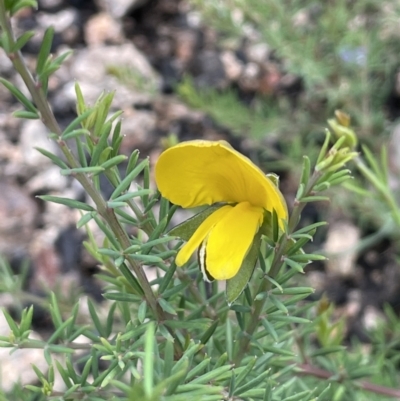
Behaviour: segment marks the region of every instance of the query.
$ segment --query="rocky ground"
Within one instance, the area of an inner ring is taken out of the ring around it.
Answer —
[[[161,150],[161,139],[174,132],[180,140],[197,138],[228,139],[232,145],[247,154],[252,145],[248,138],[233,136],[229,130],[218,126],[205,114],[191,109],[175,95],[176,84],[188,73],[198,87],[228,88],[235,87],[243,96],[244,101],[256,93],[294,93],[301,90],[300,80],[281,71],[278,64],[271,59],[267,45],[253,44],[250,37],[236,49],[224,50],[217,45],[217,32],[205,26],[200,17],[184,0],[41,0],[38,12],[25,11],[16,17],[15,26],[18,31],[33,29],[38,33],[24,49],[28,64],[32,65],[39,48],[44,30],[52,24],[55,28],[54,54],[73,48],[73,54],[49,82],[50,102],[57,118],[64,127],[75,117],[74,82],[78,81],[89,104],[103,91],[115,91],[114,108],[124,110],[122,153],[129,154],[136,148],[154,161]],[[59,170],[33,148],[41,147],[57,153],[55,145],[48,140],[47,132],[38,120],[16,120],[10,113],[20,107],[4,87],[0,86],[0,253],[8,260],[15,271],[20,271],[24,260],[29,260],[29,272],[26,287],[27,292],[40,296],[44,286],[52,288],[61,281],[66,292],[73,282],[96,299],[101,301],[101,287],[91,278],[97,263],[82,251],[83,233],[74,228],[79,214],[60,205],[44,203],[37,199],[37,195],[50,194],[84,200],[85,194],[75,181],[60,175]],[[332,257],[326,265],[310,266],[307,279],[317,290],[318,297],[324,290],[338,306],[338,313],[348,317],[348,332],[368,342],[365,329],[375,324],[378,318],[382,318],[382,305],[387,302],[400,312],[400,277],[393,244],[386,238],[359,254],[353,249],[363,233],[348,220],[335,217],[317,245],[332,254],[344,247],[350,250],[345,255]],[[0,52],[0,74],[23,88],[21,81],[15,75],[7,58]],[[37,313],[35,326],[44,328],[47,316]],[[0,306],[10,306],[13,301],[6,293],[0,297]],[[283,183],[288,201],[293,198],[292,183]],[[310,220],[314,219],[319,210],[310,208],[307,212]]]

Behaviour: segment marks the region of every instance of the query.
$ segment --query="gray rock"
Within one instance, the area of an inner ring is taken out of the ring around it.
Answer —
[[[79,19],[79,14],[77,9],[70,7],[72,8],[67,8],[60,11],[56,13],[48,13],[40,12],[42,13],[37,13],[36,17],[38,22],[42,27],[46,29],[52,26],[55,32],[61,33],[68,29],[73,25],[78,23]]]
[[[34,176],[27,182],[25,186],[28,191],[33,194],[41,192],[41,193],[51,191],[61,191],[68,186],[68,181],[67,177],[60,174],[60,169],[57,165],[53,165],[38,174]]]
[[[11,257],[15,254],[26,250],[34,232],[36,218],[38,210],[36,204],[32,198],[28,196],[26,192],[17,185],[0,180],[0,254],[6,257]]]
[[[189,72],[193,75],[195,84],[200,88],[207,88],[211,87],[221,89],[225,88],[229,83],[229,82],[225,73],[224,65],[221,60],[219,53],[212,50],[204,50],[197,54],[192,61],[189,67]]]
[[[126,109],[135,104],[148,103],[152,98],[155,89],[160,86],[160,79],[157,73],[153,69],[142,53],[138,51],[133,44],[128,43],[120,46],[102,46],[90,47],[81,51],[77,51],[71,62],[70,70],[72,78],[79,83],[87,103],[93,104],[103,91],[111,91],[115,92],[113,107],[120,109]],[[75,104],[75,99],[74,82],[69,82],[58,95],[66,101]],[[132,85],[124,84],[115,76],[110,74],[110,68],[115,69],[123,75],[129,76],[137,84],[136,88]]]
[[[40,9],[51,9],[56,8],[62,6],[63,2],[63,0],[39,0],[38,4],[39,2]]]
[[[132,110],[129,116],[125,114],[122,122],[121,133],[124,137],[121,147],[121,153],[129,156],[134,149],[138,149],[144,151],[148,151],[153,148],[157,138],[155,134],[156,120],[156,116],[154,112]]]

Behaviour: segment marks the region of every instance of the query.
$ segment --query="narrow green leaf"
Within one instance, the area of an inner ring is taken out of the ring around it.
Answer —
[[[161,298],[159,298],[158,301],[159,304],[164,311],[173,315],[176,315],[176,312],[173,306],[166,301],[165,299]]]
[[[52,64],[57,66],[59,67],[67,58],[73,54],[73,50],[68,50],[66,51],[55,58],[54,59],[52,62]]]
[[[20,330],[18,326],[13,319],[9,313],[4,309],[2,309],[3,314],[6,319],[10,329],[15,337],[17,338],[21,335]]]
[[[293,233],[293,236],[300,234],[309,233],[319,227],[327,225],[327,222],[319,222],[312,224],[302,228]]]
[[[136,278],[132,273],[130,269],[128,268],[126,264],[122,264],[119,268],[119,269],[124,276],[132,290],[137,294],[142,296],[143,295],[143,291],[139,283]]]
[[[65,176],[72,175],[80,173],[89,174],[99,173],[104,171],[104,168],[100,166],[96,166],[92,167],[81,167],[77,168],[63,169],[60,171],[61,175]]]
[[[59,339],[64,340],[65,338],[66,328],[70,325],[73,320],[73,318],[72,316],[67,319],[61,324],[60,324],[47,341],[48,345],[49,345]]]
[[[0,77],[0,81],[17,99],[22,105],[24,105],[27,110],[32,113],[37,115],[37,110],[31,101],[15,86],[10,82],[5,79]]]
[[[318,165],[325,157],[327,153],[327,152],[331,137],[331,135],[330,131],[326,129],[325,134],[325,139],[320,151],[319,155],[317,159],[316,165]]]
[[[92,385],[96,387],[102,385],[106,377],[118,367],[118,359],[114,359],[111,363],[109,367],[98,375],[94,380],[92,384]]]
[[[154,383],[153,381],[154,369],[154,345],[155,341],[154,332],[154,325],[152,322],[148,327],[146,331],[145,338],[145,343],[144,347],[145,351],[145,354],[143,362],[143,375],[144,391],[147,399],[151,399],[153,391],[153,387]]]
[[[129,254],[129,256],[133,259],[149,264],[156,264],[164,261],[163,260],[163,259],[155,255],[148,255],[136,253]]]
[[[89,137],[90,133],[87,129],[83,128],[79,128],[81,129],[77,129],[67,132],[69,133],[63,133],[60,137],[64,140],[68,140],[74,138],[79,138],[84,135]]]
[[[273,325],[267,320],[269,319],[263,318],[265,319],[261,319],[261,322],[264,327],[266,330],[272,337],[275,342],[278,342],[278,336]]]
[[[94,109],[92,108],[90,109],[88,109],[77,117],[67,126],[62,135],[66,135],[67,134],[74,130],[80,124],[94,112]]]
[[[99,160],[101,163],[100,157],[102,153],[108,146],[108,138],[110,134],[112,125],[109,121],[102,126],[100,133],[100,136],[97,143],[94,148],[93,153],[92,151],[90,165],[95,166],[99,164]]]
[[[31,326],[33,313],[33,306],[32,304],[29,308],[25,308],[22,313],[20,324],[20,330],[21,334],[23,333],[31,330]]]
[[[123,155],[118,155],[111,158],[105,162],[101,164],[101,167],[105,170],[109,169],[123,162],[127,159],[127,156]],[[146,190],[149,191],[151,190]]]
[[[372,153],[366,145],[362,145],[362,149],[366,159],[368,162],[368,163],[372,170],[375,174],[380,180],[385,177],[381,177],[381,169],[373,154]]]
[[[17,2],[13,2],[10,11],[10,15],[12,16],[16,13],[23,8],[31,7],[35,9],[37,9],[38,8],[37,3],[37,1],[33,0],[20,0]]]
[[[135,168],[138,161],[139,155],[139,150],[135,149],[137,150],[134,150],[129,158],[128,164],[126,169],[125,174],[126,176],[130,174],[133,169]]]
[[[305,203],[309,202],[326,201],[330,201],[330,198],[326,196],[310,196],[306,197],[303,197],[297,200],[300,202]]]
[[[132,182],[134,178],[136,178],[149,162],[147,158],[146,158],[135,167],[121,182],[115,189],[110,197],[111,200],[113,200],[129,187]]]
[[[381,176],[386,185],[388,184],[388,179],[389,175],[388,166],[389,166],[388,157],[387,148],[384,144],[381,148],[380,157],[381,155],[380,165],[381,163]]]
[[[76,226],[78,229],[84,227],[93,217],[92,213],[86,213],[82,215],[82,216],[77,223]]]
[[[71,387],[80,386],[77,384],[74,386],[72,384],[69,376],[67,372],[62,366],[58,360],[56,358],[55,362],[57,369],[59,372],[65,384],[68,389],[73,388]]]
[[[311,294],[315,292],[315,290],[313,288],[309,287],[291,287],[289,288],[283,288],[283,290],[282,291],[277,289],[272,290],[272,294],[277,295],[283,294],[286,295],[290,295],[307,294]]]
[[[40,118],[38,113],[24,110],[20,110],[12,113],[12,114],[15,118],[28,119],[38,119]]]
[[[147,303],[148,302],[144,301],[139,305],[138,312],[137,316],[140,323],[143,323],[146,317],[147,307]]]
[[[302,183],[300,183],[298,189],[296,193],[296,198],[295,196],[296,200],[297,200],[303,197],[305,189],[305,185]]]
[[[305,186],[306,186],[309,180],[310,175],[311,171],[310,160],[308,156],[303,156],[303,160],[302,171],[300,182],[301,183]]]
[[[327,259],[326,256],[317,254],[307,254],[299,253],[294,255],[293,255],[289,258],[292,260],[296,262],[304,263],[308,263],[311,261],[322,261]],[[287,262],[288,258],[285,258],[285,262]]]
[[[61,313],[59,306],[58,301],[54,292],[51,292],[50,297],[50,311],[53,323],[56,328],[60,327],[63,323],[63,321]]]
[[[310,241],[310,236],[304,236],[303,238],[299,238],[298,240],[291,238],[290,239],[285,250],[286,255],[289,256],[300,253],[300,254],[304,254],[304,252],[302,249],[303,246]]]
[[[273,283],[273,286],[277,287],[280,292],[283,293],[283,289],[279,283],[274,279],[267,274],[263,277],[268,280],[272,285]]]
[[[93,323],[100,336],[105,338],[106,337],[106,333],[102,324],[101,323],[94,306],[92,301],[91,301],[89,297],[87,300],[87,303],[90,315]]]
[[[41,74],[50,54],[52,44],[54,35],[54,28],[52,27],[48,27],[50,28],[47,28],[43,37],[41,46],[37,58],[36,70],[37,76]]]
[[[281,400],[283,401],[306,401],[310,395],[311,394],[312,394],[311,390],[307,390],[300,392],[285,398]]]
[[[95,210],[94,208],[85,203],[75,200],[67,198],[63,198],[49,195],[44,195],[42,196],[37,196],[38,198],[43,200],[45,201],[52,202],[64,205],[69,207],[72,208],[78,209],[90,212],[94,212]]]
[[[194,379],[191,383],[193,384],[197,383],[198,384],[203,384],[211,382],[216,380],[227,372],[228,372],[232,369],[233,365],[224,365],[226,366],[221,366],[209,372],[205,373],[205,374]]]
[[[176,395],[175,393],[177,388],[185,379],[186,374],[189,364],[189,362],[188,357],[183,356],[177,363],[176,363],[171,373],[173,373],[168,377],[173,377],[174,379],[168,385],[168,387],[166,391],[166,395],[172,395],[171,401],[176,399]]]
[[[206,344],[214,333],[219,324],[219,320],[217,318],[212,324],[205,332],[200,339],[200,343],[202,344]]]
[[[111,156],[114,157],[118,155],[119,153],[119,149],[122,142],[123,137],[120,135],[121,129],[121,121],[119,120],[115,125],[113,131],[113,133],[111,141],[112,152]]]
[[[304,266],[299,263],[298,263],[291,259],[287,258],[285,258],[285,263],[298,273],[304,273]],[[303,262],[307,264],[311,262],[308,261],[307,262]],[[281,278],[280,276],[279,278]]]
[[[63,161],[57,156],[50,152],[45,149],[36,147],[35,149],[48,158],[56,165],[62,169],[66,169],[68,168],[67,164]]]
[[[175,227],[168,232],[166,235],[179,237],[185,241],[188,241],[203,221],[214,212],[222,206],[220,205],[213,205],[203,210],[197,214],[180,224]]]
[[[307,324],[311,323],[311,321],[307,319],[295,316],[287,316],[280,314],[271,313],[269,316],[269,320],[272,321],[276,321],[290,323],[294,323]],[[289,355],[293,355],[292,353]],[[285,354],[288,355],[290,354]]]
[[[162,293],[162,298],[167,299],[174,297],[175,295],[183,293],[184,291],[191,283],[188,281],[189,282],[184,282],[180,284],[174,286],[168,290],[164,291],[163,295]]]
[[[164,276],[159,288],[159,294],[161,294],[162,295],[166,289],[167,289],[169,284],[174,276],[174,274],[176,270],[176,265],[174,261],[169,268]]]
[[[187,373],[186,380],[188,382],[196,377],[206,369],[210,364],[211,358],[206,358],[198,364],[191,370]]]
[[[240,386],[240,385],[246,378],[253,369],[257,359],[256,357],[252,357],[249,361],[245,367],[236,378],[236,388]]]
[[[236,312],[244,313],[248,313],[252,311],[251,310],[250,306],[238,304],[235,304],[230,306],[230,310],[232,310]]]
[[[270,369],[269,369],[257,375],[258,376],[253,379],[249,381],[241,387],[237,387],[235,391],[235,396],[238,396],[242,394],[248,390],[254,388],[256,388],[258,384],[259,384],[266,380],[269,375],[270,377],[271,372]]]
[[[338,352],[345,351],[347,347],[343,346],[325,346],[322,348],[317,350],[310,353],[310,356],[314,358],[314,357],[326,355]]]
[[[285,314],[288,314],[288,310],[283,303],[274,296],[271,294],[270,293],[269,299],[276,308]]]

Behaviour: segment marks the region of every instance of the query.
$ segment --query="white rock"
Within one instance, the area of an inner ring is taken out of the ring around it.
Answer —
[[[93,104],[99,95],[104,91],[115,91],[113,107],[125,109],[133,104],[143,102],[148,102],[152,95],[152,91],[159,87],[161,79],[141,52],[137,50],[133,44],[130,43],[119,46],[96,46],[87,48],[81,51],[76,52],[74,59],[71,60],[71,77],[80,84],[83,94],[87,103]],[[109,73],[109,68],[114,68],[119,67],[129,72],[143,85],[145,89],[136,88],[129,87],[120,82],[117,78]],[[62,94],[68,102],[75,102],[74,82],[69,82],[63,89]]]
[[[246,51],[246,54],[249,60],[261,64],[267,61],[270,51],[270,50],[269,46],[265,43],[258,43],[249,46]]]
[[[120,18],[124,16],[132,10],[136,8],[141,6],[147,2],[147,0],[97,0],[97,3],[100,8],[109,13],[115,18]]]
[[[21,151],[24,163],[29,167],[37,169],[52,164],[50,160],[35,149],[36,147],[41,148],[53,153],[58,153],[57,145],[49,138],[47,129],[44,126],[40,120],[25,120],[22,125],[21,129],[20,142]]]
[[[360,232],[359,228],[349,222],[339,221],[330,226],[324,248],[328,258],[326,262],[326,266],[328,273],[345,277],[353,276],[355,273],[355,263],[357,256],[357,250],[356,248],[360,238]]]
[[[87,22],[84,27],[84,35],[86,43],[90,46],[96,46],[101,45],[107,42],[116,44],[122,42],[123,36],[121,24],[114,19],[107,13],[103,12],[95,15],[90,18]]]
[[[55,32],[61,33],[65,30],[69,28],[75,23],[79,20],[79,14],[77,9],[73,8],[67,8],[58,12],[50,14],[46,13],[37,13],[36,17],[40,25],[45,28],[49,28],[50,26],[54,27]]]
[[[66,176],[61,175],[59,166],[54,165],[34,176],[27,182],[25,186],[30,193],[37,193],[44,190],[49,191],[61,191],[68,186],[68,180]]]
[[[239,78],[242,73],[244,68],[243,64],[235,55],[233,51],[232,51],[226,50],[228,51],[223,51],[221,55],[221,60],[224,66],[225,72],[230,81],[235,81]]]

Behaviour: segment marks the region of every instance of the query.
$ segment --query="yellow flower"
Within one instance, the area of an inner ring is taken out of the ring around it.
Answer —
[[[155,168],[156,181],[161,194],[174,204],[187,208],[223,203],[224,205],[215,211],[202,222],[188,242],[182,247],[176,258],[176,265],[181,266],[186,262],[198,247],[201,267],[209,279],[226,280],[236,275],[264,219],[264,211],[275,210],[281,223],[287,219],[287,207],[281,192],[265,174],[246,157],[236,151],[226,141],[211,141],[195,140],[182,143],[168,149],[161,154]]]

